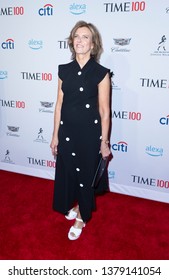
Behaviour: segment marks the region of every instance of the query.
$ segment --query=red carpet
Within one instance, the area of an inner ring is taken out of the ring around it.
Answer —
[[[0,223],[0,259],[3,260],[36,260],[89,260],[93,259],[98,260],[158,260],[169,260],[169,204],[142,199],[114,193],[108,193],[102,196],[97,196],[97,211],[93,213],[93,218],[84,229],[81,238],[75,241],[69,241],[67,237],[67,233],[72,222],[65,219],[62,215],[55,212],[52,209],[53,181],[24,175],[4,171],[0,171],[1,184],[0,189],[1,194],[0,199],[1,216]]]

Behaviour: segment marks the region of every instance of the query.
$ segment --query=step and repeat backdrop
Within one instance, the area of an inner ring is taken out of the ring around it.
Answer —
[[[169,27],[169,1],[165,0],[126,1],[118,0],[113,1],[101,0],[55,0],[48,1],[38,0],[20,1],[0,0],[0,24],[1,28],[0,37],[0,169],[44,178],[53,180],[54,176],[56,161],[51,153],[50,144],[53,128],[53,120],[54,110],[57,94],[58,65],[71,61],[71,56],[67,43],[67,38],[76,21],[83,20],[94,23],[99,30],[102,36],[104,50],[100,62],[111,70],[112,94],[112,116],[111,147],[113,158],[109,165],[109,175],[110,191],[169,203]]]

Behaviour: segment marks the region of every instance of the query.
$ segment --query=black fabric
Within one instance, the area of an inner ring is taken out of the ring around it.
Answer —
[[[64,94],[61,115],[61,121],[59,129],[59,136],[58,155],[56,163],[56,169],[54,191],[54,200],[53,205],[54,209],[64,214],[69,211],[75,201],[79,203],[80,212],[83,220],[88,221],[91,217],[92,210],[95,210],[94,190],[91,186],[92,182],[97,166],[99,157],[101,130],[101,121],[98,109],[98,85],[109,71],[108,69],[100,65],[92,57],[81,70],[80,67],[76,60],[64,65],[59,65],[59,77],[62,81],[62,89]],[[103,190],[108,188],[107,172],[104,172],[104,175],[98,186],[98,190]]]

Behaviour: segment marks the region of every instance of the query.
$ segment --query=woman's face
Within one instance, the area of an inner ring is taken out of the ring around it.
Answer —
[[[80,54],[84,55],[89,54],[90,56],[90,53],[93,47],[92,38],[92,34],[90,30],[86,27],[81,27],[77,29],[74,35],[73,42],[73,46],[76,54]]]

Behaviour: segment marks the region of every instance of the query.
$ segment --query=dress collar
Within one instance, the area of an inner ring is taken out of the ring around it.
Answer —
[[[88,69],[88,67],[94,60],[91,56],[89,59],[83,67],[81,68],[79,64],[75,58],[75,62],[76,64],[80,70],[85,70],[87,67]]]

